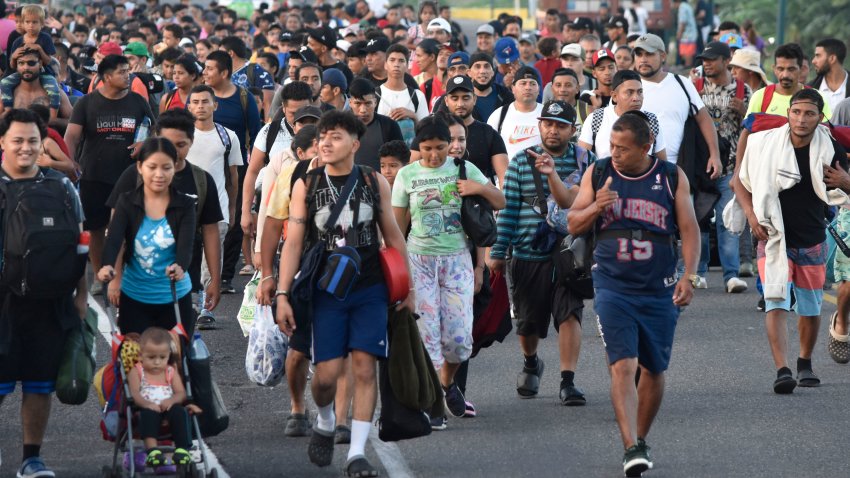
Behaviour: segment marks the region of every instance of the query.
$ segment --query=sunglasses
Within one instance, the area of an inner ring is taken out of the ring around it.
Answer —
[[[30,60],[26,61],[20,61],[17,63],[22,64],[23,64],[27,66],[35,66],[39,64],[40,62],[36,60]]]

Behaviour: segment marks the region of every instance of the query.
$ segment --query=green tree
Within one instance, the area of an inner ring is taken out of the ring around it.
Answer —
[[[850,0],[788,0],[787,15],[787,29],[785,33],[785,42],[798,42],[809,57],[813,54],[815,42],[830,37],[846,41],[850,36],[850,25],[847,15],[850,10]],[[735,21],[740,24],[747,19],[752,20],[758,33],[767,41],[771,37],[777,37],[777,20],[779,5],[779,0],[714,0],[720,9],[721,19]]]

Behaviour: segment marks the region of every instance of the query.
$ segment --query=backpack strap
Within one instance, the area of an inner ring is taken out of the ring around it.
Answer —
[[[545,218],[548,214],[548,205],[544,191],[541,174],[534,165],[535,161],[532,156],[526,153],[526,160],[531,171],[536,193],[536,204],[539,210],[540,215]]]
[[[610,166],[611,158],[604,158],[602,159],[598,159],[595,163],[594,170],[592,174],[592,185],[595,192],[602,187],[604,183],[606,175]]]
[[[685,94],[689,104],[689,116],[696,116],[698,112],[695,105],[694,105],[686,88],[679,75],[674,73],[668,73],[673,75],[675,79],[680,86],[682,90]]]
[[[760,110],[762,113],[766,113],[776,89],[776,84],[770,84],[765,87],[762,99]]]
[[[414,112],[415,114],[419,107],[419,101],[414,89],[413,88],[408,86],[407,88],[412,102],[414,106]]]
[[[254,86],[255,74],[256,74],[254,64],[252,63],[247,63],[246,66],[246,73],[247,81],[249,86]]]
[[[591,122],[592,142],[592,146],[591,150],[595,153],[596,151],[595,144],[597,136],[602,124],[604,116],[604,107],[599,109],[595,110],[591,113]]]
[[[497,130],[501,136],[503,124],[505,120],[508,110],[509,106],[513,103],[509,103],[502,106],[501,107],[499,120],[497,126]]]
[[[229,158],[232,148],[232,144],[229,135],[224,127],[218,123],[214,123],[215,128],[224,147],[225,147],[225,151],[223,160],[224,168],[225,185],[226,187],[230,186],[231,180],[229,172]]]
[[[364,165],[360,165],[361,176],[374,198],[373,211],[373,217],[376,217],[380,212],[380,191],[377,178],[377,173],[373,168]]]
[[[268,165],[270,161],[270,155],[272,147],[281,129],[281,123],[284,117],[284,110],[282,106],[274,116],[269,124],[269,130],[267,131],[265,147],[266,149],[266,156],[264,161],[264,165]]]
[[[177,91],[177,87],[167,93],[165,103],[165,109],[168,110],[170,106]]]
[[[433,93],[433,79],[429,80],[424,83],[424,92],[426,99],[426,101],[430,103]]]
[[[249,150],[250,136],[248,114],[248,89],[238,86],[240,97],[240,101],[242,109],[243,116],[245,129],[245,142],[243,148],[247,151]]]
[[[200,218],[205,205],[205,201],[207,194],[208,186],[206,177],[206,173],[202,168],[187,162],[191,170],[195,184],[198,197],[197,204],[197,217]],[[200,224],[200,219],[197,220],[198,224]]]
[[[580,119],[582,124],[584,124],[586,119],[588,116],[587,105],[586,103],[582,101],[578,101],[577,103],[578,109],[578,115]]]

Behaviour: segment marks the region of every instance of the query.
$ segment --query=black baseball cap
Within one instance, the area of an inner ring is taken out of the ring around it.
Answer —
[[[390,42],[388,38],[384,36],[377,36],[377,37],[370,39],[363,50],[367,53],[386,52],[390,45]]]
[[[606,29],[613,28],[622,28],[627,31],[629,26],[628,22],[624,16],[614,16],[610,18],[605,27]]]
[[[541,120],[549,120],[561,122],[566,124],[573,125],[576,123],[577,115],[575,109],[571,105],[564,101],[560,100],[552,100],[544,104],[541,115],[536,119]]]
[[[614,90],[624,82],[633,80],[641,82],[641,78],[639,74],[633,70],[618,70],[615,74],[612,81],[611,87],[612,91]]]
[[[539,86],[541,82],[537,71],[533,67],[525,66],[521,66],[516,72],[514,76],[514,82],[524,79],[532,79],[536,81]]]
[[[473,85],[472,81],[470,77],[465,75],[459,75],[452,78],[448,81],[448,85],[446,89],[446,93],[449,94],[457,90],[461,90],[471,92],[473,92]]]
[[[334,48],[336,45],[336,33],[328,27],[323,26],[318,28],[312,28],[307,30],[309,37],[321,43],[330,49]]]
[[[698,59],[707,59],[711,60],[721,58],[730,59],[732,55],[729,45],[723,42],[717,41],[708,43],[702,53],[697,56]]]
[[[594,30],[595,26],[593,20],[588,17],[577,17],[571,23],[567,24],[569,29],[578,30]]]
[[[493,60],[492,56],[486,53],[482,52],[475,52],[470,57],[470,66],[471,66],[478,62],[484,61],[488,63],[493,64]]]
[[[294,116],[294,122],[298,122],[303,119],[308,118],[314,118],[317,120],[321,119],[322,114],[321,110],[317,107],[311,105],[303,106],[297,110]]]

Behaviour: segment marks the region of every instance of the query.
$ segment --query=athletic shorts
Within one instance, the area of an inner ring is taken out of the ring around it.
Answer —
[[[106,203],[115,185],[96,181],[89,181],[81,180],[79,186],[80,190],[79,194],[85,217],[84,226],[84,230],[98,230],[107,226],[110,220],[111,210]]]
[[[567,288],[554,281],[554,267],[551,261],[538,262],[526,261],[514,258],[510,262],[510,270],[513,286],[512,292],[515,311],[517,334],[521,336],[537,336],[541,338],[547,337],[550,320],[554,315],[554,324],[556,329],[571,316],[575,316],[581,324],[583,309],[583,300]]]
[[[120,297],[118,325],[122,334],[136,333],[140,334],[150,327],[159,327],[170,331],[177,323],[173,303],[159,304],[149,304],[137,301],[129,297],[122,290]],[[183,327],[189,337],[193,335],[197,318],[192,306],[192,294],[188,293],[178,300],[178,302]]]
[[[694,42],[690,42],[680,41],[678,46],[679,48],[679,55],[684,57],[685,56],[692,57],[696,55],[697,51],[697,44]]]
[[[308,320],[301,320],[297,317],[295,317],[296,327],[292,335],[289,339],[289,344],[290,348],[304,354],[309,359],[312,355],[312,323]],[[276,306],[271,310],[276,311]]]
[[[61,362],[67,331],[63,329],[57,311],[63,308],[55,301],[36,301],[20,299],[12,296],[8,305],[8,314],[4,313],[0,320],[9,322],[0,325],[0,329],[9,327],[10,339],[8,354],[0,356],[0,397],[14,392],[17,381],[22,382],[23,393],[48,394],[55,390],[55,382]]]
[[[845,256],[839,248],[835,253],[835,257],[833,262],[834,278],[834,282],[850,281],[850,257]],[[840,208],[836,220],[835,229],[846,244],[850,245],[850,210],[844,208]]]
[[[385,358],[388,353],[387,321],[388,313],[388,292],[385,284],[381,283],[373,286],[350,292],[346,301],[340,301],[324,291],[316,290],[313,297],[314,310],[312,328],[312,363],[317,363],[347,356],[350,351],[357,350],[365,352],[380,358]]]
[[[786,252],[788,259],[789,278],[785,299],[780,301],[766,300],[766,311],[777,309],[791,311],[791,295],[793,291],[796,301],[794,309],[799,316],[820,316],[823,299],[823,288],[826,278],[827,245],[823,243],[807,248],[787,248]],[[759,241],[757,249],[757,258],[759,273],[762,282],[765,283],[765,242]]]
[[[679,313],[672,299],[672,292],[667,292],[660,295],[629,295],[606,289],[595,289],[595,307],[598,323],[610,365],[622,359],[637,358],[640,365],[644,367],[654,374],[663,373],[668,367],[671,355],[673,340]]]

